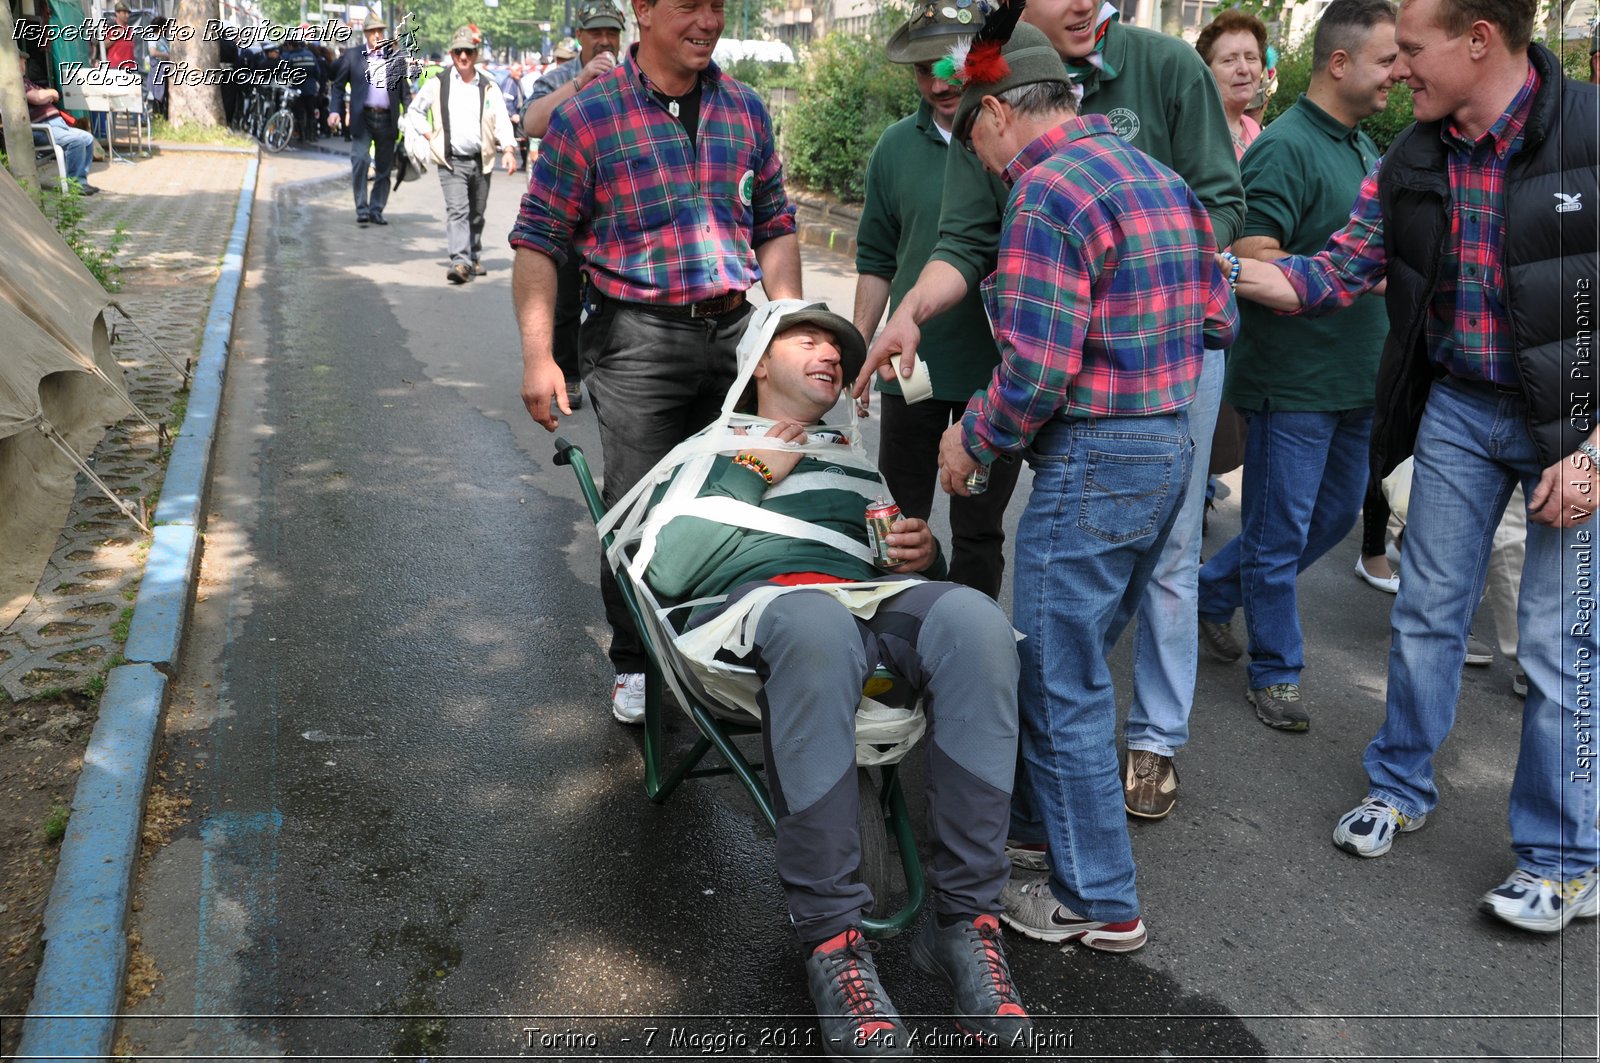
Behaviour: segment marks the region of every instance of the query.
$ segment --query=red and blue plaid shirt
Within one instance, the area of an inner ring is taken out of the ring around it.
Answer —
[[[1446,122],[1439,132],[1447,150],[1450,197],[1450,234],[1426,320],[1426,340],[1430,358],[1453,376],[1506,385],[1518,383],[1503,295],[1506,280],[1503,257],[1507,165],[1519,149],[1541,78],[1531,64],[1526,81],[1496,122],[1474,141],[1465,140],[1453,122]],[[1379,188],[1380,163],[1364,180],[1348,224],[1315,256],[1277,259],[1302,302],[1303,310],[1326,312],[1347,306],[1379,283],[1387,273]]]
[[[571,246],[582,256],[599,291],[610,298],[632,302],[684,305],[750,288],[762,276],[753,249],[796,228],[793,206],[787,200],[768,112],[754,92],[712,66],[703,74],[698,134],[694,142],[653,92],[632,51],[622,65],[555,109],[509,242],[562,261]]]
[[[1207,212],[1179,175],[1123,142],[1104,115],[1085,115],[1038,138],[1013,160],[1006,174],[1015,185],[1005,214],[996,272],[983,282],[983,295],[1003,357],[986,392],[973,398],[963,419],[965,449],[985,464],[998,454],[1019,450],[1053,417],[1147,416],[1177,411],[1192,401],[1205,347],[1224,348],[1236,338],[1237,306],[1214,258],[1215,246]]]

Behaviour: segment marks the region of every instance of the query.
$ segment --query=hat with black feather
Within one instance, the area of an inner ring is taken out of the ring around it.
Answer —
[[[1046,82],[1071,83],[1061,58],[1046,35],[1034,26],[1019,21],[1024,0],[1011,0],[989,15],[983,27],[971,40],[958,42],[947,57],[934,65],[935,74],[962,88],[963,95],[951,126],[956,136],[962,138],[985,96],[997,96],[1019,87]]]

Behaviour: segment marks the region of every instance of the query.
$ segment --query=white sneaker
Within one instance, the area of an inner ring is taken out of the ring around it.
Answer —
[[[615,676],[611,705],[613,717],[620,723],[631,725],[637,725],[643,722],[646,706],[645,673],[620,673]]]
[[[1340,849],[1362,857],[1380,857],[1388,852],[1397,834],[1414,831],[1422,827],[1427,818],[1425,814],[1414,818],[1406,816],[1380,798],[1369,796],[1363,803],[1340,818],[1333,833],[1334,844]]]
[[[1481,910],[1522,929],[1534,932],[1553,933],[1562,930],[1575,918],[1595,918],[1600,912],[1600,869],[1593,869],[1567,882],[1543,879],[1525,869],[1516,869],[1506,881],[1483,897],[1480,903]]]

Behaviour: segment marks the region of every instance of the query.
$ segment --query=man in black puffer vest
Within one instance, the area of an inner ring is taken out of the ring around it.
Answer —
[[[1374,476],[1383,476],[1410,455],[1415,460],[1400,588],[1394,609],[1385,722],[1367,749],[1368,798],[1337,822],[1334,844],[1361,857],[1383,856],[1399,834],[1418,829],[1439,800],[1432,759],[1454,722],[1469,622],[1482,592],[1493,532],[1516,484],[1523,485],[1529,511],[1527,552],[1519,599],[1520,657],[1530,683],[1509,810],[1516,870],[1480,902],[1483,911],[1529,931],[1558,932],[1573,919],[1600,915],[1595,747],[1595,512],[1600,441],[1595,425],[1596,381],[1595,329],[1600,239],[1597,88],[1564,78],[1558,58],[1531,40],[1536,0],[1406,0],[1399,15],[1395,75],[1413,88],[1415,118],[1361,189],[1350,222],[1316,257],[1241,263],[1237,294],[1281,310],[1326,313],[1347,305],[1385,280],[1390,329],[1379,373],[1372,448]]]

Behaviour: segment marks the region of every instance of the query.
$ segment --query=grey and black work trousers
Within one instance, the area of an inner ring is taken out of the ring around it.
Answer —
[[[753,664],[762,680],[763,741],[769,786],[777,815],[776,858],[792,920],[801,942],[825,940],[860,922],[873,896],[856,877],[861,855],[854,719],[864,683],[881,663],[921,691],[929,725],[927,787],[929,852],[925,854],[928,885],[936,913],[970,917],[999,911],[999,897],[1011,869],[1004,852],[1018,739],[1018,655],[1011,625],[996,602],[974,589],[947,582],[927,582],[880,603],[871,619],[861,620],[828,594],[800,588],[783,594],[766,606],[757,625]]]

